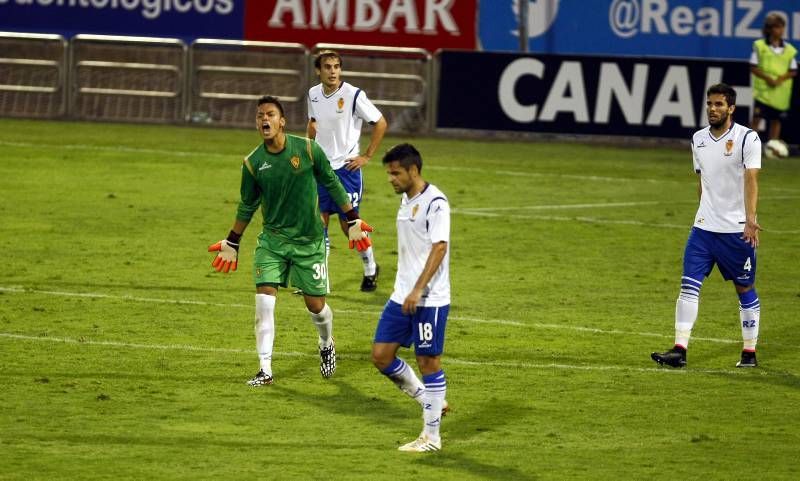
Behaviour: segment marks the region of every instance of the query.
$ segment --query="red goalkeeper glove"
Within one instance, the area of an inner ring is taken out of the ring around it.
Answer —
[[[239,242],[241,235],[231,231],[226,239],[218,242],[208,247],[208,252],[219,252],[212,262],[212,266],[219,272],[227,273],[232,270],[234,271],[237,269],[238,261]]]
[[[366,232],[373,232],[373,228],[365,222],[359,218],[352,220],[348,221],[348,226],[349,248],[353,250],[354,246],[358,251],[364,251],[369,248],[372,244],[371,240]]]

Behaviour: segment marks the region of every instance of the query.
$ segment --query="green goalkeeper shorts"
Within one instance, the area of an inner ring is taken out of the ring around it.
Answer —
[[[254,256],[254,280],[256,285],[275,284],[286,288],[289,282],[305,294],[313,296],[323,296],[327,294],[328,284],[325,243],[323,238],[307,244],[295,244],[287,242],[263,232],[258,237],[257,245]]]

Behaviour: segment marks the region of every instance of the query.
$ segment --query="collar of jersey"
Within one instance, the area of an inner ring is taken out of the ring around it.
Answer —
[[[731,132],[735,125],[733,121],[730,128],[722,135],[718,138],[715,138],[711,132],[711,128],[709,125],[709,137],[715,142],[717,142],[721,140],[725,137]]]
[[[407,194],[406,193],[406,197],[408,201],[409,202],[425,193],[428,188],[431,185],[427,182],[425,182],[425,185],[423,189],[417,194],[413,197],[409,198]]]
[[[325,90],[323,85],[321,85],[321,91],[323,95],[323,97],[328,98],[332,97],[334,95],[341,90],[343,86],[346,83],[343,81],[341,81],[339,87],[333,92],[329,95],[325,95]]]
[[[276,153],[269,151],[265,142],[262,142],[262,146],[266,154],[272,156],[276,156],[280,155],[286,150],[288,142],[288,137],[287,135],[287,139],[284,145],[283,149]]]

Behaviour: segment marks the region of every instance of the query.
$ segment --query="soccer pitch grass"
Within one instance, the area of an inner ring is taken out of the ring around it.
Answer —
[[[398,202],[376,157],[368,166],[364,218],[373,225],[376,256],[383,269],[377,293],[360,293],[361,263],[335,231],[330,269],[339,367],[333,379],[325,380],[319,375],[314,329],[300,299],[284,289],[279,294],[276,321],[275,385],[254,390],[244,384],[257,370],[253,331],[252,248],[261,223],[258,215],[243,238],[239,271],[229,276],[213,272],[206,247],[227,235],[237,206],[241,158],[259,142],[255,131],[0,120],[0,230],[6,264],[0,282],[0,479],[460,479],[800,479],[797,457],[800,440],[800,329],[799,239],[800,159],[766,160],[760,178],[759,220],[764,228],[758,262],[758,292],[763,305],[758,369],[736,370],[741,345],[737,296],[716,270],[705,283],[686,370],[658,368],[648,354],[672,345],[674,304],[679,288],[682,252],[696,209],[696,182],[687,148],[620,148],[579,144],[413,139],[425,158],[424,175],[448,194],[453,208],[451,269],[453,300],[443,361],[452,411],[442,422],[443,451],[432,454],[400,453],[395,448],[417,436],[422,426],[419,408],[373,368],[368,358],[377,317],[392,288],[396,262],[395,214]],[[380,154],[402,138],[387,138]]]

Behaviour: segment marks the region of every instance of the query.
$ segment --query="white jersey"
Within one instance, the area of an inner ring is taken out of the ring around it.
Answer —
[[[448,249],[438,269],[423,291],[419,307],[441,307],[450,304],[449,258],[450,250],[450,208],[446,196],[434,185],[428,184],[422,192],[409,199],[407,195],[403,194],[397,217],[398,247],[398,259],[397,274],[391,300],[401,305],[413,289],[423,270],[434,243],[448,242]]]
[[[720,138],[714,138],[708,127],[698,131],[693,135],[692,142],[693,162],[695,171],[700,174],[702,191],[699,207],[695,219],[694,226],[704,230],[720,233],[743,233],[745,222],[744,187],[744,169],[761,169],[761,142],[756,132],[744,126],[734,123]]]
[[[377,122],[382,117],[381,113],[367,97],[365,92],[343,81],[339,88],[330,95],[325,96],[322,84],[317,85],[309,89],[307,101],[309,119],[316,122],[316,140],[326,154],[334,170],[342,168],[348,159],[359,156],[359,142],[363,120],[372,123]]]

